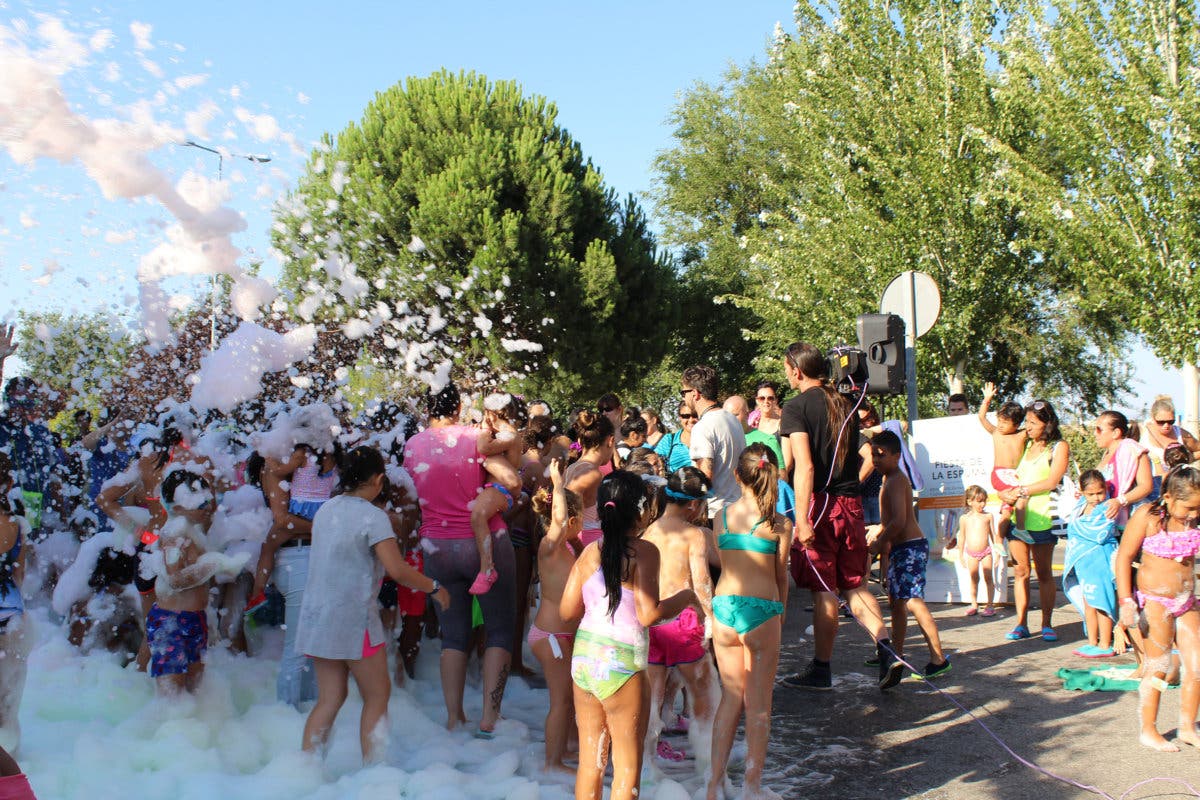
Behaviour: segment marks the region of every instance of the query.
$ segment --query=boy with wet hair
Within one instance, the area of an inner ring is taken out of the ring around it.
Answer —
[[[159,542],[163,560],[155,583],[156,599],[147,617],[146,632],[151,656],[150,673],[156,680],[161,693],[171,695],[184,691],[195,692],[203,675],[203,659],[208,643],[207,609],[212,578],[220,574],[237,575],[248,560],[248,552],[232,558],[218,552],[208,552],[206,535],[216,506],[213,489],[204,477],[183,467],[168,473],[161,484],[161,500],[169,519],[161,530]]]
[[[897,655],[902,657],[907,628],[907,617],[910,612],[920,628],[929,649],[931,659],[922,673],[926,679],[948,674],[952,666],[942,650],[936,623],[924,601],[929,545],[916,519],[911,482],[900,467],[902,442],[894,432],[884,431],[871,440],[872,465],[883,477],[880,499],[881,524],[873,527],[867,538],[872,552],[878,552],[886,544],[892,544],[887,578],[891,599],[891,643]],[[891,665],[888,678],[880,688],[892,688],[902,678],[903,666],[898,662]]]

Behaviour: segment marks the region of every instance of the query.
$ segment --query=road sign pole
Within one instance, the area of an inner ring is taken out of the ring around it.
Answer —
[[[906,356],[907,414],[910,426],[918,417],[917,369],[916,364],[916,342],[918,327],[917,310],[916,271],[908,271],[905,275],[904,284],[906,296],[906,327],[905,334]]]

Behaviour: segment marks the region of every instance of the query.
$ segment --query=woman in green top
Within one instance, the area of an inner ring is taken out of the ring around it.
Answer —
[[[707,789],[708,800],[731,794],[726,789],[726,768],[740,718],[745,710],[746,767],[744,777],[744,797],[763,795],[761,782],[769,734],[772,698],[779,654],[783,615],[788,589],[788,558],[791,547],[792,523],[775,511],[780,475],[773,451],[761,444],[752,444],[743,451],[734,470],[742,496],[723,510],[716,523],[722,570],[713,598],[713,641],[722,683],[722,695],[713,726],[711,771]]]
[[[1050,402],[1038,400],[1026,407],[1025,426],[1027,441],[1024,452],[1017,466],[1019,486],[998,493],[1002,501],[1012,507],[1019,498],[1028,498],[1024,529],[1011,528],[1006,536],[1011,556],[1015,562],[1014,591],[1018,625],[1005,637],[1011,640],[1028,638],[1032,635],[1027,625],[1030,587],[1030,555],[1038,577],[1042,622],[1041,639],[1049,642],[1058,641],[1051,622],[1056,592],[1052,568],[1054,550],[1057,539],[1051,529],[1053,524],[1050,493],[1059,486],[1070,462],[1069,444],[1061,438],[1057,416]]]

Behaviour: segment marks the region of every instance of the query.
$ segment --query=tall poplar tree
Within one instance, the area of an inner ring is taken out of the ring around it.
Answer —
[[[702,252],[693,269],[726,287],[727,299],[753,315],[745,330],[760,342],[760,362],[774,362],[787,342],[803,337],[823,346],[853,340],[856,315],[876,311],[885,284],[906,269],[926,271],[938,281],[943,297],[940,322],[918,343],[920,386],[926,408],[931,410],[955,379],[995,380],[1009,393],[1024,391],[1094,405],[1123,389],[1126,379],[1120,349],[1125,340],[1119,326],[1081,306],[1073,274],[1029,205],[1044,206],[1061,192],[1062,176],[1030,116],[1012,97],[1000,77],[997,44],[1004,36],[999,6],[992,2],[849,0],[837,3],[800,2],[796,5],[796,35],[777,34],[765,63],[730,73],[724,85],[696,87],[675,114],[677,146],[661,156],[659,198],[670,242]]]

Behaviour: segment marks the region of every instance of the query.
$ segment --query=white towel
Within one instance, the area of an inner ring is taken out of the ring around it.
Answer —
[[[895,420],[889,420],[883,423],[883,429],[893,432],[901,441],[901,467],[909,479],[914,491],[919,493],[924,487],[923,479],[917,468],[916,463],[908,447],[907,442],[899,421]]]

